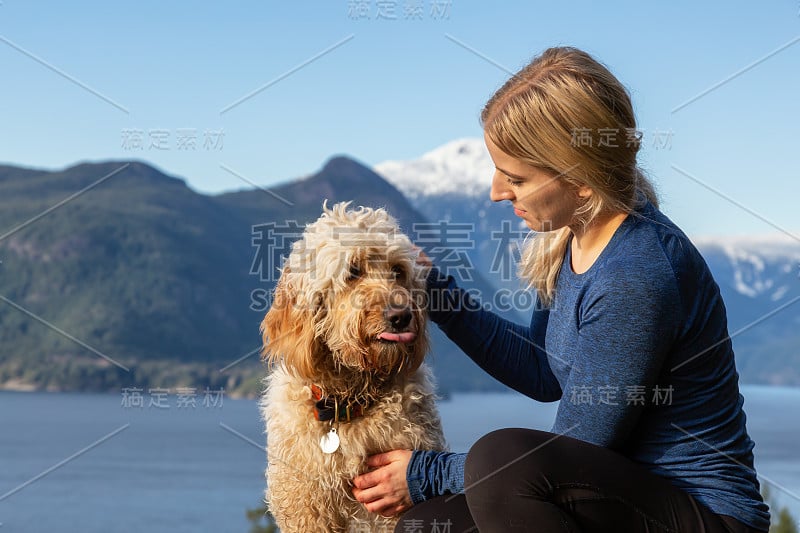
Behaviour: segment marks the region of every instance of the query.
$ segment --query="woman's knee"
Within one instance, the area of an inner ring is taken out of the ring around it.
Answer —
[[[492,479],[500,483],[506,483],[510,477],[519,478],[519,468],[524,465],[524,469],[538,469],[531,463],[546,463],[548,454],[542,445],[554,436],[550,433],[536,430],[516,428],[509,428],[494,431],[483,436],[472,446],[467,455],[465,466],[465,487],[469,488],[469,484],[485,483]]]

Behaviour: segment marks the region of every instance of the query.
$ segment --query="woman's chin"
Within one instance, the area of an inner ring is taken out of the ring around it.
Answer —
[[[553,231],[558,228],[553,227],[553,225],[550,221],[546,222],[541,222],[536,220],[532,220],[524,219],[524,222],[528,228],[535,232],[540,233],[549,232]]]
[[[526,218],[522,220],[528,228],[534,232],[538,232],[547,231],[547,224],[542,223],[537,220],[531,220]]]

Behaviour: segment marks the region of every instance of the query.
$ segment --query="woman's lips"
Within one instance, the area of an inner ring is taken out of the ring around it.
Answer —
[[[521,217],[527,212],[523,210],[521,210],[515,207],[514,210],[515,215]]]

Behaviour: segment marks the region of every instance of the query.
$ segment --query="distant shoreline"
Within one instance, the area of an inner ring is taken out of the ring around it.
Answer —
[[[74,394],[102,394],[119,395],[123,394],[123,389],[117,390],[69,390],[51,387],[39,387],[33,384],[23,382],[19,380],[12,379],[0,384],[0,392],[13,392],[34,393],[38,392]],[[442,401],[450,401],[455,396],[466,394],[483,394],[492,395],[515,394],[511,389],[506,390],[466,389],[456,390],[443,390],[437,391],[437,400]],[[759,383],[739,383],[740,388],[752,388],[767,389],[777,392],[784,391],[790,393],[800,393],[800,385]],[[224,390],[225,398],[256,400],[261,396],[250,392],[245,393],[235,390]],[[180,387],[164,387],[174,395]],[[142,391],[142,396],[149,396],[148,392]]]
[[[18,380],[12,379],[0,384],[0,390],[8,391],[25,392],[31,392],[46,391],[40,388],[35,385]],[[55,392],[62,392],[60,391],[52,391]]]
[[[34,393],[40,392],[47,393],[82,394],[97,394],[120,395],[123,393],[123,388],[116,390],[70,390],[53,387],[41,387],[28,383],[12,379],[0,384],[0,392],[11,392]],[[258,399],[259,394],[247,393],[243,393],[236,390],[224,390],[224,397],[232,399],[249,399],[253,400]],[[174,394],[179,387],[164,387]],[[149,395],[143,391],[143,397]]]

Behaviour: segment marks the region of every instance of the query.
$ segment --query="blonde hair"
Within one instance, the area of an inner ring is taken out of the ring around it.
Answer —
[[[657,205],[657,198],[653,187],[637,165],[636,160],[640,139],[630,97],[626,89],[607,68],[584,51],[571,47],[548,48],[511,78],[489,99],[482,111],[480,121],[486,135],[503,152],[525,163],[552,172],[557,178],[575,187],[588,186],[593,192],[575,213],[579,222],[587,226],[600,214],[618,212],[631,213],[644,198]],[[551,232],[537,232],[525,243],[518,275],[536,290],[541,305],[548,306],[552,303],[556,283],[569,240],[570,228],[564,227]]]

